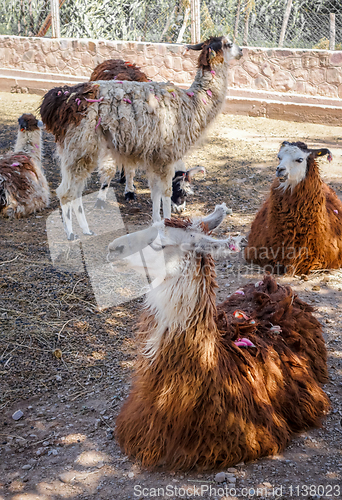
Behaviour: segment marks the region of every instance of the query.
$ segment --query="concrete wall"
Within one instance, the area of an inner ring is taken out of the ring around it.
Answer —
[[[84,39],[63,39],[55,40],[44,38],[35,38],[0,36],[0,68],[7,70],[21,70],[42,77],[62,75],[84,80],[88,78],[93,68],[99,63],[108,58],[120,58],[134,62],[140,66],[152,80],[170,80],[182,86],[189,86],[194,76],[196,68],[197,53],[184,51],[183,45],[155,44],[136,42],[118,42]],[[228,84],[232,88],[327,97],[332,98],[342,98],[342,51],[333,52],[320,50],[297,50],[245,48],[243,60],[233,62]]]

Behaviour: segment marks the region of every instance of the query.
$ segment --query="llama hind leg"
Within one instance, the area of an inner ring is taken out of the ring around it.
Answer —
[[[151,197],[153,206],[152,211],[152,216],[153,222],[159,222],[161,219],[160,214],[160,210],[162,195],[162,188],[160,180],[157,176],[153,175],[149,175],[149,182],[151,193]]]
[[[135,190],[133,182],[135,174],[135,169],[130,167],[128,169],[126,166],[125,173],[126,180],[125,193],[125,200],[128,201],[134,200],[136,199]]]
[[[56,192],[60,200],[62,212],[64,228],[66,232],[68,240],[74,240],[76,236],[73,232],[72,223],[72,208],[74,208],[77,219],[84,234],[92,235],[93,234],[89,229],[85,216],[81,200],[82,194],[86,179],[93,169],[93,163],[91,157],[84,157],[78,159],[74,166],[61,158],[61,163],[62,181]]]
[[[106,205],[106,201],[108,192],[112,178],[116,175],[116,165],[111,155],[109,148],[106,148],[104,152],[100,156],[98,162],[98,170],[100,174],[101,183],[101,187],[98,193],[97,199],[95,204],[95,208],[104,209]]]

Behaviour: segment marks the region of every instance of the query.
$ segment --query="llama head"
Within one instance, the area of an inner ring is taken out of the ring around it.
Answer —
[[[289,143],[291,142],[284,141],[281,146],[280,150],[278,154],[279,164],[276,171],[276,175],[280,181],[280,185],[286,190],[289,186],[292,189],[303,180],[306,176],[310,165],[317,157],[327,155],[330,162],[332,158],[331,153],[327,148],[317,149],[309,149],[305,143],[299,142]]]
[[[202,50],[198,60],[198,67],[204,70],[209,70],[215,69],[216,66],[232,59],[240,59],[243,54],[242,49],[228,38],[228,36],[222,36],[218,37],[211,37],[204,42],[199,43],[195,45],[186,45],[187,49],[196,50]]]
[[[39,120],[37,120],[35,116],[32,114],[24,114],[20,116],[18,120],[18,124],[20,132],[30,132],[39,131],[39,129],[43,127],[43,123]]]
[[[213,213],[203,218],[195,220],[183,219],[171,219],[156,223],[150,228],[120,237],[113,241],[109,246],[108,261],[122,261],[130,267],[143,274],[147,272],[151,278],[172,277],[182,270],[187,260],[193,255],[212,255],[215,259],[224,258],[240,250],[239,243],[241,238],[231,238],[220,240],[216,240],[208,234],[220,224],[226,216],[227,208],[224,203],[221,205],[217,205]]]

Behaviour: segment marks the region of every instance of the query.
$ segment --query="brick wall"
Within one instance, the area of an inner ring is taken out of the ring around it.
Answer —
[[[27,71],[35,74],[70,76],[79,77],[80,81],[88,79],[91,72],[97,64],[108,58],[120,58],[137,63],[152,80],[170,80],[182,86],[189,86],[195,76],[197,55],[195,52],[184,52],[183,46],[174,44],[157,44],[137,42],[118,42],[84,39],[59,39],[14,37],[2,35],[0,39],[0,68]],[[233,61],[229,79],[229,87],[236,88],[317,96],[336,98],[342,98],[342,51],[268,49],[258,48],[244,48],[244,58],[238,61]]]

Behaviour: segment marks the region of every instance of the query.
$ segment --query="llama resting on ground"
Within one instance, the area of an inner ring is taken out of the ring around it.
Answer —
[[[90,77],[90,81],[106,81],[111,80],[145,82],[150,81],[147,77],[136,64],[117,59],[110,59],[99,64],[94,70]],[[174,212],[180,213],[185,209],[187,196],[194,193],[191,187],[191,181],[195,174],[199,172],[205,173],[204,167],[195,167],[186,171],[184,161],[180,160],[173,165],[175,174],[172,180],[172,184],[171,207]],[[98,170],[100,174],[101,186],[95,206],[98,208],[105,208],[106,198],[111,181],[114,177],[117,169],[112,157],[110,149],[106,148],[99,160]],[[121,178],[120,183],[125,182],[125,200],[133,200],[136,198],[134,185],[135,167],[126,165],[125,170],[122,166]]]
[[[280,452],[286,446],[292,434],[320,424],[329,407],[329,402],[321,386],[327,379],[326,352],[320,324],[312,314],[313,308],[299,299],[291,287],[278,285],[269,275],[260,282],[247,285],[216,307],[215,302],[216,276],[214,259],[226,258],[237,249],[235,239],[216,240],[207,234],[221,222],[225,215],[225,206],[221,205],[209,216],[199,221],[172,219],[157,223],[149,229],[116,239],[109,246],[109,260],[118,260],[142,272],[147,269],[151,278],[158,273],[156,264],[162,251],[165,261],[165,276],[160,284],[148,292],[144,311],[139,325],[141,350],[130,394],[116,421],[116,435],[123,452],[140,460],[144,466],[177,470],[202,469],[219,469]],[[142,251],[144,255],[143,263],[138,257]]]
[[[334,191],[324,183],[320,175],[316,158],[326,155],[331,161],[331,152],[327,149],[310,149],[302,142],[290,143],[286,141],[281,146],[278,156],[280,162],[276,171],[277,179],[273,182],[270,195],[257,214],[252,226],[245,252],[246,260],[262,266],[267,266],[266,270],[276,273],[285,272],[292,274],[308,273],[313,270],[321,269],[338,268],[342,267],[342,204]]]
[[[191,88],[185,91],[168,82],[146,82],[110,81],[90,82],[71,87],[66,86],[50,90],[44,97],[41,107],[41,116],[48,130],[54,134],[57,142],[57,151],[61,164],[62,182],[57,191],[62,207],[63,217],[68,238],[73,239],[71,216],[73,207],[83,234],[92,234],[85,218],[81,197],[85,181],[97,165],[100,153],[109,147],[117,164],[132,166],[139,165],[145,168],[150,185],[153,204],[153,221],[160,221],[160,204],[163,200],[163,216],[170,219],[172,180],[174,173],[174,163],[180,160],[199,139],[222,108],[226,96],[229,59],[242,56],[242,50],[224,36],[211,38],[205,42],[187,48],[200,51],[197,74]]]
[[[18,135],[13,153],[8,153],[0,159],[0,213],[6,217],[14,217],[19,218],[27,216],[36,211],[41,210],[48,206],[50,198],[50,191],[43,170],[41,162],[42,147],[41,142],[41,127],[44,125],[31,114],[23,114],[18,120]]]

